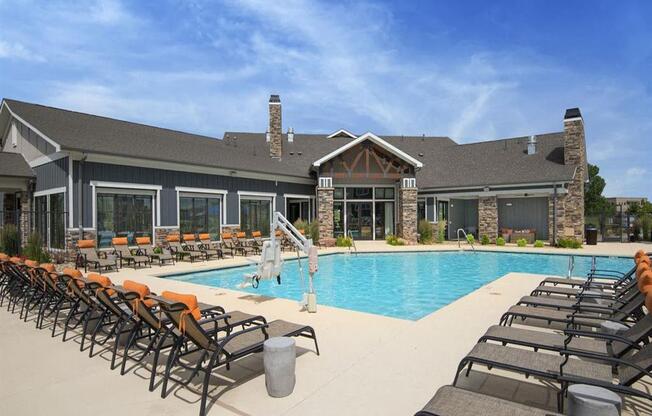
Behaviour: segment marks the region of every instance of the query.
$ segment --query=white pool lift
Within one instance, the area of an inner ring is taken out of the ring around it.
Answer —
[[[281,242],[276,236],[275,230],[279,230],[286,235],[297,249],[297,259],[301,278],[304,285],[304,295],[301,303],[308,312],[316,312],[316,295],[313,285],[313,279],[314,275],[318,270],[318,257],[317,248],[312,244],[312,240],[307,238],[303,235],[279,212],[274,212],[273,218],[271,226],[270,240],[264,241],[261,250],[261,255],[259,260],[253,260],[257,265],[256,272],[251,274],[245,274],[244,279],[243,286],[251,285],[252,287],[257,288],[262,280],[276,280],[280,284],[283,265],[283,261],[281,253]],[[301,253],[308,256],[309,287],[306,291],[301,260]]]

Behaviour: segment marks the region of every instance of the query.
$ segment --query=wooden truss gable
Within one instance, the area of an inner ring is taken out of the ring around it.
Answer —
[[[385,178],[390,179],[399,179],[413,171],[413,167],[395,155],[392,154],[369,140],[360,143],[321,165],[320,170],[322,175],[330,176],[334,178],[373,179]]]

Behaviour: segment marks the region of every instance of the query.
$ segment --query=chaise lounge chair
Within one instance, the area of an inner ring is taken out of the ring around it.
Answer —
[[[162,266],[166,262],[172,262],[173,266],[175,263],[175,258],[170,252],[166,252],[166,249],[160,247],[160,253],[156,253],[155,247],[151,243],[150,237],[137,237],[136,240],[139,250],[143,255],[148,256],[150,260],[150,265],[155,259],[159,261],[159,266]]]
[[[85,272],[87,272],[89,265],[93,268],[99,271],[103,269],[107,270],[117,270],[118,268],[117,260],[110,258],[100,258],[96,248],[95,240],[78,240],[77,244],[78,250],[78,257],[84,266]]]
[[[112,245],[119,258],[121,268],[123,267],[123,263],[126,262],[128,267],[131,263],[133,265],[134,269],[138,266],[145,265],[149,265],[151,268],[151,262],[149,257],[145,255],[134,255],[129,247],[128,243],[128,239],[125,237],[118,237],[112,239]]]
[[[210,233],[202,233],[198,235],[199,244],[197,244],[197,248],[205,253],[207,260],[211,257],[223,258],[223,253],[221,249],[217,244],[212,242],[210,238]]]
[[[180,235],[169,235],[166,239],[169,247],[171,251],[176,257],[177,261],[183,260],[187,256],[191,262],[194,262],[194,259],[202,257],[204,253],[189,250],[180,243]]]
[[[415,414],[415,416],[466,416],[489,415],[530,416],[563,416],[560,414],[544,410],[498,398],[451,386],[443,386],[438,390],[433,398],[425,405],[423,409]]]

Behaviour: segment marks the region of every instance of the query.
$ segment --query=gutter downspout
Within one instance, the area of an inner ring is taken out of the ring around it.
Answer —
[[[553,235],[553,245],[556,246],[557,244],[557,183],[553,184],[553,231],[552,229]]]

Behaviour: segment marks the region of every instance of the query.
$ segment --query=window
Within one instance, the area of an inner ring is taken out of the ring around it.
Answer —
[[[373,191],[372,193],[373,188],[347,187],[346,190],[346,199],[373,199]]]
[[[334,199],[344,199],[344,188],[339,187],[334,189]]]
[[[97,198],[97,229],[98,247],[107,247],[111,246],[111,240],[115,237],[127,237],[130,244],[135,244],[135,237],[153,237],[153,195],[105,193],[98,193]]]
[[[426,218],[426,203],[425,199],[419,199],[417,202],[417,222],[421,221],[421,220]]]
[[[334,232],[334,236],[336,237],[344,235],[344,202],[334,202],[333,207],[333,214]]]
[[[218,239],[220,231],[220,198],[210,197],[199,197],[181,196],[179,199],[179,207],[180,229],[181,233],[209,233],[212,239]]]
[[[387,188],[376,188],[375,191],[375,198],[378,199],[394,199],[394,188],[389,187]]]
[[[240,198],[240,229],[248,234],[254,231],[260,231],[263,236],[269,236],[270,232],[271,212],[271,199],[258,199]]]
[[[47,195],[37,195],[34,200],[35,204],[34,217],[35,230],[41,237],[44,246],[56,249],[63,249],[65,244],[65,208],[64,204],[65,198],[65,193],[60,192]]]

